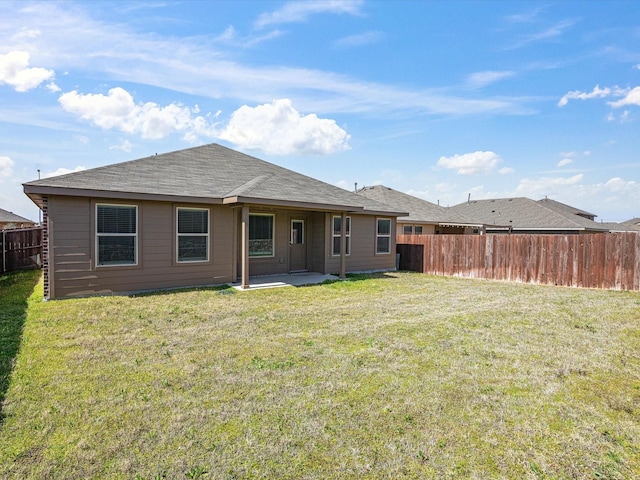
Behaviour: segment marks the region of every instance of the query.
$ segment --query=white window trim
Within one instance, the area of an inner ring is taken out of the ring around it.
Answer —
[[[393,226],[392,222],[390,218],[377,218],[376,221],[376,254],[382,255],[386,255],[391,254],[391,227]],[[385,252],[378,251],[378,238],[389,238],[389,251]],[[379,234],[378,231],[379,221],[389,221],[389,234]]]
[[[176,207],[176,248],[175,255],[176,263],[184,264],[203,263],[209,262],[210,258],[210,246],[211,216],[210,210],[206,208],[186,207]],[[207,211],[207,234],[184,233],[184,234],[179,233],[179,210],[192,210]],[[206,247],[206,260],[179,260],[179,240],[180,236],[203,236],[207,238]]]
[[[257,216],[272,217],[272,251],[270,255],[259,255],[253,254],[249,250],[249,257],[254,259],[263,258],[274,258],[275,254],[276,238],[275,240],[276,233],[275,214],[263,213],[249,213],[249,217],[253,216]],[[249,231],[249,237],[251,235]]]
[[[333,215],[331,218],[331,249],[333,257],[340,257],[340,252],[336,253],[333,251],[334,239],[337,238],[341,238],[341,233],[336,234],[334,231],[334,218],[342,218],[341,215]],[[345,234],[345,240],[348,250],[345,254],[346,256],[350,256],[351,248],[351,237],[352,221],[350,216],[345,216],[345,223],[348,223],[349,227],[348,231]]]
[[[97,268],[112,268],[133,267],[138,265],[138,242],[139,220],[139,212],[138,205],[101,203],[95,203],[95,263]],[[103,233],[98,233],[98,207],[131,207],[135,208],[136,222],[136,234]],[[98,239],[102,236],[109,237],[117,236],[128,237],[134,236],[134,263],[110,264],[100,264],[99,251],[99,243]]]

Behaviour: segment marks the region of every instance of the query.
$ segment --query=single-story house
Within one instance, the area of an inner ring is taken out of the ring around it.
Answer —
[[[211,144],[25,183],[24,191],[43,211],[45,296],[50,299],[232,283],[238,281],[246,288],[251,276],[307,271],[344,274],[348,272],[394,270],[396,265],[395,242],[396,217],[404,212],[337,187],[216,144]]]
[[[36,224],[32,221],[6,210],[0,208],[0,230],[16,229],[21,228],[27,228],[34,227]]]
[[[537,201],[524,197],[480,200],[470,200],[449,208],[484,223],[486,227],[486,233],[568,234],[591,233],[602,233],[609,232],[608,228],[578,213],[584,211],[557,202],[553,203],[547,200]]]
[[[405,193],[380,185],[362,187],[357,193],[371,199],[391,206],[401,211],[408,211],[409,215],[398,217],[397,222],[397,235],[410,234],[482,234],[485,226],[480,222],[475,221],[463,214]]]

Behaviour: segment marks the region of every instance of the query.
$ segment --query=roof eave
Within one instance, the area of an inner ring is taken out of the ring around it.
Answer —
[[[146,200],[213,204],[223,204],[223,198],[201,197],[196,197],[179,195],[163,194],[154,194],[142,192],[111,191],[105,190],[83,189],[34,185],[29,183],[23,185],[24,193],[39,206],[42,207],[42,197],[49,195],[84,197],[116,199],[121,200]]]

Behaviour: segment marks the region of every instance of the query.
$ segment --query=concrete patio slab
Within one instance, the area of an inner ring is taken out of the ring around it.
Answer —
[[[297,273],[263,276],[249,277],[249,288],[245,289],[240,288],[242,283],[238,282],[231,284],[233,288],[240,290],[249,290],[293,286],[300,286],[318,284],[328,280],[339,280],[339,277],[331,274],[323,274],[315,272],[306,272],[302,273]]]

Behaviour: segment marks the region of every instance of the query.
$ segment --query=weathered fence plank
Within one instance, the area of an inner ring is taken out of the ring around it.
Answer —
[[[397,245],[424,245],[424,251],[420,260],[404,260],[404,264],[421,264],[423,272],[429,274],[516,281],[520,282],[624,290],[640,290],[640,233],[628,232],[622,233],[570,235],[398,235]],[[404,256],[410,251],[413,256],[417,250],[405,250]]]

